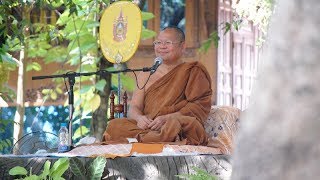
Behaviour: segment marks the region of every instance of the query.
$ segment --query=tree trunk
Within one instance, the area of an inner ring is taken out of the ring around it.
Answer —
[[[199,168],[208,174],[215,176],[220,180],[230,180],[231,168],[230,157],[225,155],[180,155],[176,156],[152,156],[128,157],[109,159],[108,158],[102,175],[102,179],[113,180],[123,179],[134,180],[159,180],[184,179],[182,178],[178,178],[177,175],[182,175],[189,174],[190,179],[191,174],[196,174],[195,167]],[[45,161],[50,161],[52,165],[57,161],[58,157],[21,157],[17,156],[5,157],[0,157],[0,177],[3,179],[13,179],[13,176],[9,176],[8,171],[15,166],[20,166],[26,168],[28,172],[32,170],[32,174],[42,174]],[[83,157],[69,157],[70,162],[80,162],[84,167],[88,173],[92,164],[93,158]],[[84,179],[76,175],[70,170],[71,166],[69,166],[68,170],[64,173],[63,177],[68,180],[77,179],[75,180]],[[205,179],[205,177],[198,174],[198,179]],[[71,161],[71,159],[78,159],[78,161]],[[75,167],[74,163],[71,167]]]
[[[143,10],[144,5],[145,7],[146,0],[139,0],[134,2],[136,2],[136,3],[140,9],[141,10]]]
[[[17,87],[17,107],[14,119],[14,129],[13,134],[14,140],[13,142],[15,143],[21,138],[23,134],[24,121],[25,107],[24,102],[25,96],[24,98],[25,86],[25,76],[28,53],[28,51],[27,53],[28,48],[29,28],[28,26],[25,26],[23,30],[23,35],[24,39],[21,44],[21,48],[19,60],[18,74]],[[27,21],[25,22],[29,23],[30,21],[30,17],[31,7],[25,6],[23,6],[22,13],[22,19]]]
[[[240,130],[237,139],[233,162],[233,170],[232,179],[251,180],[257,179],[262,180],[280,179],[285,180],[318,179],[320,176],[319,166],[320,158],[320,123],[319,119],[320,93],[319,79],[320,75],[320,63],[319,59],[320,55],[320,18],[319,14],[320,4],[320,0],[311,0],[307,1],[297,0],[284,0],[278,2],[276,9],[276,13],[272,18],[273,21],[270,28],[267,44],[262,61],[264,66],[260,70],[257,86],[256,90],[253,95],[253,103],[244,117],[241,121]]]
[[[101,140],[107,124],[107,116],[108,110],[109,96],[111,88],[111,74],[106,74],[104,77],[100,76],[97,77],[98,81],[103,78],[107,83],[104,88],[104,92],[99,91],[98,93],[100,97],[101,101],[99,108],[93,113],[91,124],[91,135],[100,140]],[[105,69],[112,66],[112,64],[104,58],[103,57],[100,61],[99,68],[101,70]]]

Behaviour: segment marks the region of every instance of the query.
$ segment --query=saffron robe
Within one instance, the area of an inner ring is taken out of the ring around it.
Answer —
[[[205,67],[200,62],[191,62],[187,63],[183,63],[179,65],[158,80],[147,89],[145,93],[143,114],[151,119],[155,119],[157,116],[164,115],[176,112],[179,112],[183,115],[178,115],[173,118],[166,121],[159,131],[149,129],[143,130],[138,127],[135,119],[125,118],[114,119],[109,122],[103,137],[104,141],[112,141],[127,142],[126,138],[137,138],[139,142],[147,143],[154,142],[172,142],[176,141],[179,135],[180,140],[184,140],[185,144],[196,145],[206,145],[208,141],[203,125],[207,118],[211,107],[211,98],[212,94],[211,83],[211,79]]]

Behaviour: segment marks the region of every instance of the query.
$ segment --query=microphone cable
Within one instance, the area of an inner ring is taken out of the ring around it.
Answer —
[[[137,76],[135,72],[136,71],[132,71],[135,77],[137,83],[136,84],[138,89],[140,90],[144,89],[149,80],[151,76],[151,72],[149,75],[144,85],[140,88],[138,82]]]

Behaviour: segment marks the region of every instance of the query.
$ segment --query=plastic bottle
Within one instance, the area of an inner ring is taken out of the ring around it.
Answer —
[[[67,127],[67,123],[61,123],[61,127],[59,131],[59,141],[58,152],[65,152],[69,151],[68,138],[69,135]]]

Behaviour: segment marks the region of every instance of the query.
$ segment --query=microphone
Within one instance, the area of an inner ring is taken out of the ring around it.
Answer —
[[[156,73],[157,68],[161,65],[163,61],[161,57],[156,57],[155,59],[155,63],[154,64],[150,69],[150,75],[152,75],[155,71]]]

